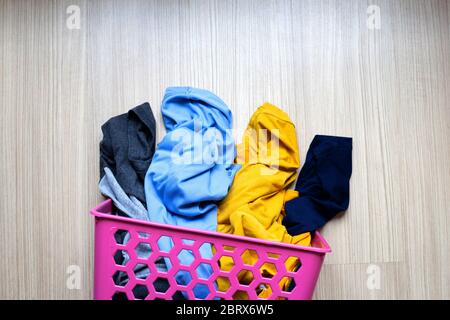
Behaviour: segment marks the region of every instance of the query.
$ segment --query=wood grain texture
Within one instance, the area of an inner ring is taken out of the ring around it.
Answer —
[[[93,221],[87,213],[101,198],[98,191],[98,144],[101,138],[100,125],[110,118],[148,100],[160,124],[160,103],[166,86],[185,85],[207,88],[221,96],[233,110],[236,130],[242,131],[254,110],[265,101],[278,105],[290,115],[296,124],[302,160],[314,135],[318,133],[352,136],[354,140],[350,209],[322,230],[334,250],[327,258],[315,295],[316,299],[374,299],[425,298],[450,299],[450,143],[450,4],[445,0],[301,1],[236,0],[232,1],[98,1],[94,0],[32,1],[0,0],[0,131],[0,250],[2,254],[0,299],[88,299],[92,297],[93,245]],[[82,272],[81,290],[68,290],[66,284],[68,265],[79,265]],[[66,8],[73,4],[80,6],[81,22],[79,31],[66,28]],[[367,7],[372,4],[380,6],[381,30],[367,29]],[[367,269],[371,264],[380,267],[381,289],[368,290]],[[164,128],[158,127],[158,141],[164,134]]]

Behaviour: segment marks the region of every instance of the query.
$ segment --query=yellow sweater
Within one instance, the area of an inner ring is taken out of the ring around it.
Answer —
[[[243,143],[237,146],[237,155],[236,162],[243,166],[237,173],[227,196],[219,205],[218,216],[218,231],[226,233],[263,239],[272,241],[309,246],[311,241],[310,232],[294,236],[289,235],[282,223],[284,215],[284,203],[298,196],[296,191],[288,189],[289,185],[295,180],[300,163],[295,127],[286,113],[273,105],[266,103],[255,111],[243,136]],[[220,262],[221,270],[230,270],[234,262],[228,257],[221,257]],[[239,281],[243,284],[250,283],[253,275],[249,272],[239,273]],[[276,269],[272,266],[263,265],[260,271],[267,277],[276,273]],[[247,253],[243,258],[245,264],[253,265],[257,259],[255,255]],[[295,267],[296,259],[287,259],[286,268],[292,271]],[[223,291],[227,290],[228,282],[218,279],[219,290]],[[271,290],[265,289],[258,295],[262,297],[270,296]],[[288,284],[287,282],[279,284],[285,289]],[[239,299],[245,298],[235,296]]]

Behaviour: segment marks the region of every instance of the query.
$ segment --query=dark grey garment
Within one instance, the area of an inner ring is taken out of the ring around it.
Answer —
[[[100,191],[103,195],[112,199],[116,208],[121,215],[135,219],[149,221],[147,211],[139,201],[132,196],[128,197],[121,188],[109,168],[105,168],[105,174],[99,184]],[[144,258],[149,256],[152,251],[149,245],[142,243],[136,248],[136,252],[139,258]],[[139,272],[135,270],[136,276],[141,276],[144,278],[148,276],[149,272],[147,268],[142,268]],[[115,239],[121,243],[126,244],[130,239],[129,233],[124,233],[123,240]],[[167,269],[162,258],[162,264],[157,265],[159,271],[167,272]],[[128,255],[124,255],[124,263],[127,263],[129,259]]]
[[[146,207],[144,188],[144,178],[152,159],[155,149],[155,120],[149,104],[145,103],[132,109],[127,113],[111,118],[102,126],[103,138],[100,144],[100,178],[99,187],[102,194],[112,199],[120,214],[136,219],[148,221],[148,213]],[[136,278],[145,279],[151,272],[146,265],[138,265],[133,272]],[[148,257],[152,251],[149,245],[140,244],[136,249],[137,257]],[[114,274],[114,281],[117,285],[125,286],[129,279],[125,271]],[[116,262],[123,265],[128,262],[129,257],[125,251],[117,251]],[[158,279],[154,285],[157,291],[165,292],[169,285]],[[167,268],[162,258],[155,262],[157,270],[167,273]],[[126,244],[130,238],[129,232],[124,232],[116,242]],[[145,289],[134,292],[136,298],[146,298]],[[179,292],[178,296],[182,296]]]
[[[144,190],[144,181],[145,175],[150,164],[155,150],[155,136],[156,128],[155,119],[151,110],[149,103],[145,103],[130,110],[126,113],[109,119],[102,127],[103,139],[100,143],[100,179],[105,175],[104,167],[108,167],[125,193],[130,197],[136,197],[146,208],[146,202]]]

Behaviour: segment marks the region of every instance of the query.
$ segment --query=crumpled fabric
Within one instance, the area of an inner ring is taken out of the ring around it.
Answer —
[[[111,198],[118,210],[127,216],[135,219],[144,220],[148,220],[147,210],[145,207],[136,197],[127,195],[124,190],[120,186],[110,168],[106,167],[104,169],[104,174],[99,183],[99,188],[101,193],[106,197]]]
[[[305,162],[300,172],[295,189],[299,192],[299,197],[286,203],[286,216],[283,222],[290,234],[296,234],[310,231],[314,231],[322,227],[339,213],[346,210],[349,205],[349,197],[350,179],[352,171],[352,138],[334,136],[316,135],[310,145]]]
[[[218,212],[218,231],[231,234],[306,246],[311,246],[311,236],[309,232],[293,236],[288,233],[282,222],[284,215],[284,204],[298,196],[297,191],[287,189],[295,180],[300,163],[295,127],[286,113],[273,105],[266,103],[255,111],[243,136],[242,143],[237,146],[237,152],[236,163],[243,165],[236,175],[227,197],[220,204]],[[220,270],[228,271],[234,266],[233,260],[229,257],[223,256],[220,260]],[[244,264],[254,265],[259,257],[251,252],[247,252],[242,257]],[[267,278],[275,275],[277,271],[274,266],[264,265],[259,271]],[[251,272],[240,272],[239,277],[240,284],[248,284],[254,279]],[[297,259],[291,258],[285,262],[287,270],[295,270]],[[218,286],[220,291],[226,291],[230,284],[225,280],[218,278]],[[264,297],[270,295],[270,289],[262,289],[259,296]],[[285,282],[279,284],[285,289],[288,284],[286,278]],[[245,299],[245,296],[233,296],[237,299]]]
[[[149,103],[144,103],[123,114],[113,117],[102,125],[103,138],[100,144],[100,178],[103,178],[105,174],[105,168],[109,168],[121,188],[125,194],[138,200],[145,207],[144,181],[145,175],[152,160],[155,148],[155,135],[156,129],[155,120]]]
[[[167,134],[157,146],[153,159],[145,178],[145,190],[146,200],[149,205],[148,210],[149,220],[156,222],[205,230],[215,231],[217,226],[217,203],[226,196],[235,174],[240,167],[234,163],[236,152],[232,135],[230,131],[232,127],[232,113],[222,100],[209,91],[188,87],[172,87],[167,89],[161,106],[161,111]],[[188,265],[195,259],[190,251],[183,251],[177,256],[181,265]],[[198,277],[206,279],[212,274],[212,269],[209,265],[203,264],[196,268]],[[194,294],[196,298],[205,298],[210,291],[204,286],[194,287]],[[186,272],[180,272],[176,275],[176,279],[179,284],[187,285],[191,278]],[[159,245],[163,251],[169,251],[173,246],[172,240],[165,238],[160,238]],[[212,258],[212,251],[210,246],[204,245],[200,248],[200,253],[203,258]],[[171,261],[166,258],[167,268],[171,268]]]
[[[144,103],[123,114],[111,118],[102,126],[103,138],[100,144],[100,177],[99,188],[101,193],[112,200],[119,214],[135,219],[148,221],[148,213],[145,205],[144,182],[145,174],[151,162],[155,148],[155,120],[149,103]],[[140,257],[147,257],[152,251],[150,247],[140,243],[136,248],[136,254]],[[146,278],[150,272],[146,265],[133,271],[137,278]],[[115,280],[122,285],[126,284],[128,280],[126,273],[120,272]],[[163,272],[168,272],[164,260],[160,259],[156,261],[156,268]],[[125,244],[130,240],[130,233],[125,233],[116,241]],[[125,265],[128,261],[130,256],[123,250],[121,254]],[[160,285],[157,280],[155,285]]]

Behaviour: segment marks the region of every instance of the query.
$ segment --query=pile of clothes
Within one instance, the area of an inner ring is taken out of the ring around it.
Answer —
[[[111,118],[102,126],[103,138],[100,144],[100,190],[103,195],[112,199],[119,214],[136,219],[238,235],[305,246],[310,246],[315,231],[323,226],[340,212],[347,210],[349,203],[349,184],[352,168],[352,138],[316,135],[311,144],[294,189],[289,189],[297,177],[300,161],[295,126],[287,114],[276,106],[266,103],[259,107],[252,116],[240,144],[235,145],[232,130],[232,113],[226,104],[218,97],[209,91],[188,87],[167,87],[161,107],[162,116],[167,133],[156,147],[156,123],[150,105],[146,103],[136,107],[125,114]],[[199,277],[207,278],[213,273],[210,266],[202,264],[197,272]],[[230,270],[233,264],[231,258],[223,256],[219,261],[221,270]],[[161,238],[158,244],[161,250],[168,251],[173,247],[170,238]],[[190,282],[189,273],[178,272],[176,282],[184,286]],[[157,263],[158,270],[166,271],[172,267],[169,259],[160,259]],[[198,287],[193,291],[196,298],[204,298],[210,293],[206,287]],[[181,263],[189,264],[193,259],[192,254],[184,250],[179,258]],[[200,254],[205,258],[212,257],[214,248],[202,245]],[[286,269],[293,271],[299,268],[297,259],[287,259]],[[150,272],[144,265],[140,270],[135,270],[136,277],[146,278]],[[252,274],[240,273],[239,283],[251,283]],[[124,275],[119,273],[114,280],[116,284],[125,285],[128,280]],[[242,257],[245,264],[253,264],[257,258],[250,253]],[[150,247],[139,246],[137,256],[148,256]],[[268,265],[261,273],[272,277],[277,271]],[[261,298],[271,295],[270,288],[262,287],[258,293]],[[219,279],[215,285],[222,291],[228,284]],[[165,291],[169,283],[156,283]],[[291,284],[287,281],[281,285],[288,291]],[[120,241],[129,241],[125,233]],[[130,258],[124,255],[121,260],[125,262]],[[187,298],[182,293],[174,298]]]

